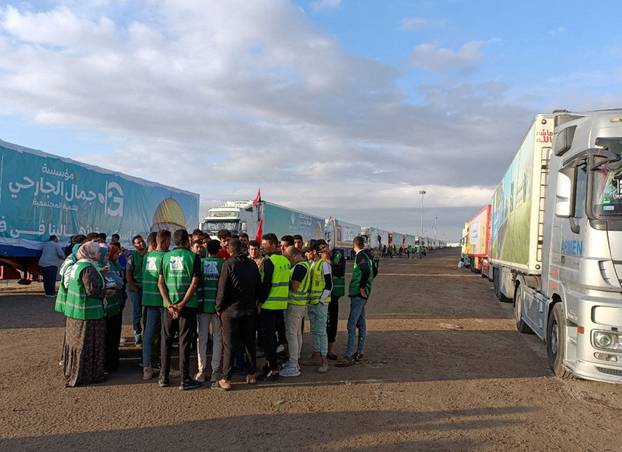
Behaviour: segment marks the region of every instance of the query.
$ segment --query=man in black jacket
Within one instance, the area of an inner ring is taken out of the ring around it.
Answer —
[[[219,280],[216,301],[216,310],[222,320],[223,348],[223,365],[222,372],[223,378],[217,382],[216,387],[226,390],[231,390],[231,379],[234,359],[236,351],[244,348],[247,355],[247,383],[252,384],[256,383],[256,356],[255,329],[257,302],[262,291],[261,278],[256,264],[244,254],[242,244],[239,239],[232,239],[229,243],[229,253],[233,256],[226,260],[222,268]]]

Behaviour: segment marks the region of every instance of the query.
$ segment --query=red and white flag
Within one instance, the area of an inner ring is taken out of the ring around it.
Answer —
[[[261,195],[260,188],[259,188],[255,198],[252,202],[253,207],[254,206],[257,206],[261,201]]]
[[[262,217],[259,221],[257,230],[256,234],[256,238],[255,238],[257,242],[261,243],[261,239],[263,234],[263,219]]]

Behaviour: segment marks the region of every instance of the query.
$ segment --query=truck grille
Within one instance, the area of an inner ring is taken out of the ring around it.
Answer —
[[[622,370],[598,367],[598,366],[596,367],[599,372],[604,373],[609,375],[622,376]]]

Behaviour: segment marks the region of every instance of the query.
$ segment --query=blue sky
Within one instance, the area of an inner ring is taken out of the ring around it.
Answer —
[[[609,19],[621,16],[622,4],[614,1],[598,1],[598,8],[584,1],[520,2],[467,1],[279,0],[156,0],[8,1],[0,3],[0,139],[74,158],[201,193],[203,210],[225,199],[252,198],[259,185],[266,199],[315,213],[336,216],[357,223],[410,233],[418,229],[418,191],[426,188],[426,232],[437,215],[439,235],[450,239],[459,237],[461,223],[485,203],[535,114],[558,108],[575,109],[610,108],[622,105],[622,48],[619,28]]]

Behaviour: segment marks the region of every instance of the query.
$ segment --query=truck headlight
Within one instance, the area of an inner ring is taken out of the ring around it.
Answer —
[[[622,333],[612,331],[592,330],[592,344],[595,348],[607,350],[611,350],[622,351]]]

